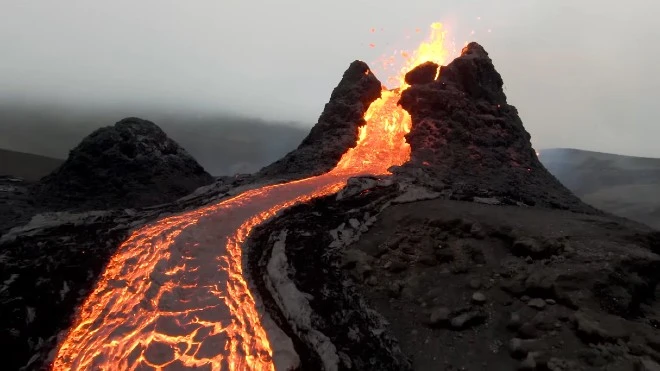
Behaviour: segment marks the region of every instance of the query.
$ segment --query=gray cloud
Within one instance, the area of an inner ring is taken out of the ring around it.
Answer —
[[[485,45],[504,79],[510,103],[517,106],[536,147],[566,146],[636,155],[660,156],[655,140],[660,136],[660,125],[656,125],[654,96],[660,86],[660,77],[654,71],[660,60],[656,46],[660,33],[654,22],[660,4],[649,0],[604,3],[595,0],[542,2],[529,0],[491,1],[439,1],[341,0],[323,3],[298,0],[264,1],[171,1],[156,0],[99,2],[60,0],[56,2],[31,2],[1,0],[0,44],[4,48],[0,64],[0,101],[39,102],[82,106],[86,109],[147,107],[169,113],[204,113],[233,112],[275,121],[292,120],[313,125],[346,66],[356,58],[374,65],[381,55],[402,49],[414,49],[422,35],[413,31],[419,27],[424,33],[433,21],[445,21],[458,45],[473,39]]]

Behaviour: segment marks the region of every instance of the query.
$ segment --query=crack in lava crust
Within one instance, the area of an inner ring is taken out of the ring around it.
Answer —
[[[82,319],[70,332],[59,350],[53,369],[141,369],[143,365],[152,368],[178,368],[206,366],[210,369],[251,370],[272,370],[270,346],[256,310],[254,301],[242,276],[241,259],[241,245],[252,228],[282,209],[322,194],[337,192],[346,180],[339,177],[327,177],[323,180],[310,179],[251,190],[215,205],[177,216],[167,218],[137,231],[122,245],[109,264],[96,288],[83,305],[78,317]],[[216,242],[226,240],[225,247]]]
[[[349,177],[367,174],[387,174],[390,166],[401,165],[410,159],[410,147],[403,136],[411,129],[411,116],[398,105],[401,90],[383,90],[382,97],[372,103],[365,114],[366,125],[360,128],[356,147],[348,150],[333,170],[320,176],[251,190],[213,205],[163,219],[136,231],[118,248],[93,291],[79,309],[74,324],[60,345],[53,364],[54,370],[123,370],[200,368],[210,370],[273,370],[272,350],[242,272],[242,245],[252,229],[281,210],[312,198],[334,193],[343,187]],[[412,67],[425,60],[410,60]],[[442,38],[431,42],[443,44],[443,33]],[[427,58],[422,52],[417,58]]]

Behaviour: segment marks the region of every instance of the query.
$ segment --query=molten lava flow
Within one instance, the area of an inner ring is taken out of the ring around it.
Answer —
[[[241,245],[252,228],[282,209],[317,196],[337,192],[344,184],[334,176],[319,180],[313,178],[251,190],[217,204],[184,214],[167,218],[133,233],[112,258],[95,289],[82,306],[77,323],[61,346],[53,369],[113,369],[128,370],[146,366],[156,369],[206,366],[213,370],[272,370],[270,346],[256,310],[254,301],[242,276]],[[217,240],[226,240],[224,251],[217,246]]]
[[[351,176],[362,173],[379,174],[385,174],[390,166],[403,164],[410,158],[410,147],[403,137],[410,131],[412,124],[410,115],[397,104],[400,97],[400,90],[383,90],[381,97],[372,103],[365,114],[365,120],[367,124],[360,128],[359,136],[357,145],[346,152],[330,174],[345,174]]]
[[[272,349],[242,272],[242,245],[253,228],[278,212],[297,203],[336,192],[343,187],[349,177],[364,174],[385,174],[390,166],[404,164],[410,157],[410,148],[403,137],[411,130],[411,117],[397,104],[402,90],[383,90],[382,97],[372,103],[365,115],[366,125],[360,128],[357,145],[344,154],[335,169],[321,176],[249,190],[237,196],[197,210],[166,218],[137,230],[119,247],[93,291],[80,308],[74,325],[60,345],[53,366],[54,370],[115,370],[203,368],[213,370],[273,370]],[[429,60],[442,63],[447,54],[443,47],[444,35],[435,24],[432,39],[411,56],[405,71],[416,64]]]

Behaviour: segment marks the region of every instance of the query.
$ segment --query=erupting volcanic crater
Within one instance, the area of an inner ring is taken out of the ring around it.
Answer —
[[[266,370],[316,366],[331,370],[381,362],[391,369],[407,368],[394,343],[374,332],[359,341],[366,347],[374,346],[372,356],[351,353],[350,345],[338,350],[340,340],[316,328],[321,315],[306,304],[311,298],[296,289],[285,255],[281,253],[287,233],[266,237],[271,255],[265,256],[260,245],[248,242],[254,228],[287,208],[342,191],[337,197],[371,194],[389,196],[400,201],[428,196],[528,205],[538,204],[575,210],[590,211],[541,167],[515,109],[507,104],[500,77],[484,49],[476,43],[468,44],[457,59],[445,66],[448,53],[444,45],[444,34],[436,24],[432,37],[411,55],[399,79],[402,87],[387,91],[364,62],[351,63],[317,123],[298,148],[253,176],[250,183],[231,191],[232,195],[191,211],[176,214],[138,228],[118,247],[95,286],[78,310],[72,325],[60,341],[51,363],[53,370],[142,370],[151,369]],[[337,240],[349,241],[353,238],[335,231]],[[369,360],[390,346],[381,360]],[[326,316],[336,316],[330,308]]]
[[[297,150],[260,172],[259,176],[289,178],[316,175],[280,184],[253,188],[213,205],[164,219],[137,230],[118,248],[93,291],[81,307],[74,325],[60,345],[53,364],[53,369],[120,369],[205,367],[215,370],[268,370],[274,368],[278,349],[270,342],[248,286],[242,268],[243,245],[252,228],[287,207],[338,191],[344,187],[349,178],[361,175],[386,175],[389,167],[403,165],[410,157],[410,147],[403,138],[411,129],[411,116],[398,104],[401,90],[385,90],[366,64],[358,61],[352,63],[335,90],[318,123]],[[442,45],[444,37],[429,42]],[[296,366],[297,360],[285,359],[281,362],[293,362],[290,366]]]

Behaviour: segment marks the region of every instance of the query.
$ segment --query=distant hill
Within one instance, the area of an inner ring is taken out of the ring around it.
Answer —
[[[31,181],[35,181],[48,174],[62,164],[64,160],[15,151],[0,149],[0,175],[9,175],[19,177]]]
[[[586,202],[600,209],[647,224],[660,230],[660,158],[647,158],[627,156],[565,148],[540,150],[540,159],[546,168],[566,186]]]
[[[0,103],[0,148],[37,154],[58,158],[66,158],[71,150],[86,136],[96,129],[113,124],[126,117],[137,117],[152,121],[160,127],[174,140],[184,148],[211,174],[216,176],[255,172],[296,148],[310,130],[299,123],[271,121],[231,114],[202,115],[164,112],[154,109],[85,110],[77,108],[42,105],[36,104],[32,105],[6,104]]]

